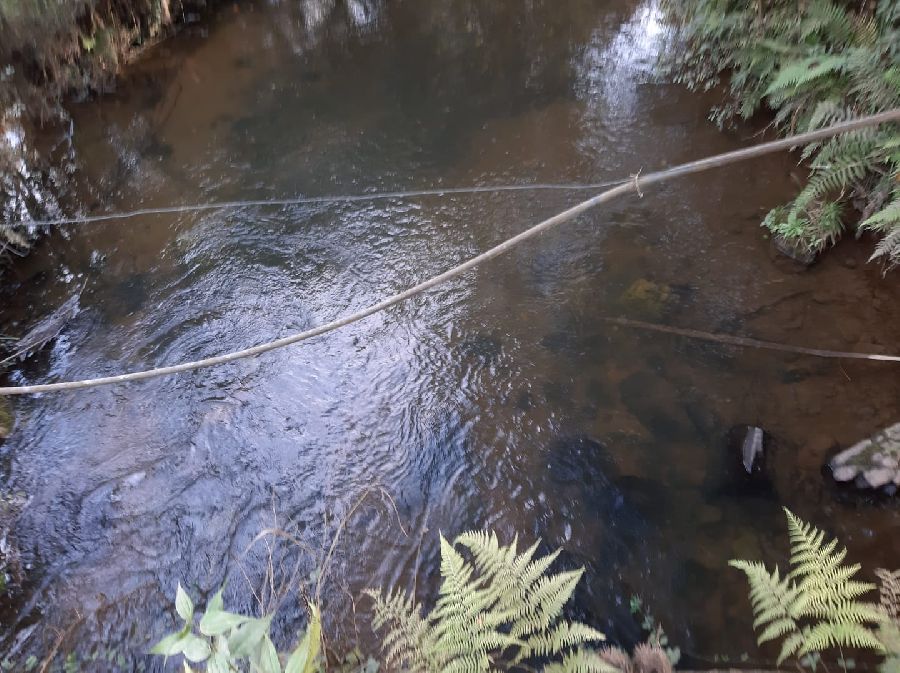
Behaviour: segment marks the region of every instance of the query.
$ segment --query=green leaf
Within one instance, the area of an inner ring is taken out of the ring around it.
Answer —
[[[228,640],[228,645],[233,657],[240,657],[249,658],[265,636],[267,636],[272,616],[268,616],[256,619],[251,618],[234,630]]]
[[[207,663],[207,673],[232,673],[232,670],[227,653],[219,651],[217,651],[212,654]]]
[[[216,611],[212,612],[208,609],[201,618],[199,626],[199,630],[203,635],[212,636],[221,635],[231,629],[247,622],[250,618],[240,615],[223,611]]]
[[[188,634],[186,628],[178,632],[172,633],[166,636],[150,649],[150,653],[167,657],[181,653],[183,646],[182,642]]]
[[[211,650],[207,640],[198,636],[189,633],[185,638],[182,651],[186,659],[192,662],[198,663],[206,660],[211,655]]]
[[[213,595],[213,596],[208,603],[206,610],[207,613],[220,611],[224,610],[223,594],[224,586]]]
[[[321,628],[320,613],[314,605],[310,604],[310,622],[299,644],[290,657],[285,668],[285,673],[310,673],[315,670],[315,662],[319,652],[321,639]]]
[[[269,636],[265,635],[263,638],[259,654],[259,667],[260,673],[281,673],[281,667],[277,651]]]
[[[179,582],[177,587],[175,603],[176,611],[181,618],[186,622],[190,622],[193,618],[194,606],[192,601],[182,587]]]

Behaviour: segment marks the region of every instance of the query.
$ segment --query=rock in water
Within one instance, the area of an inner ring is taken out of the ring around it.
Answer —
[[[864,489],[881,489],[889,493],[896,493],[900,483],[900,421],[889,427],[837,454],[828,465],[836,482],[854,482],[857,487]]]
[[[30,330],[17,341],[16,346],[17,350],[9,359],[23,359],[38,351],[58,336],[66,326],[78,313],[80,309],[79,303],[81,291],[68,299],[52,313],[38,321]]]
[[[780,235],[776,235],[773,239],[773,244],[776,250],[781,254],[802,265],[807,267],[812,265],[817,259],[816,253],[807,249],[796,243],[788,240]]]
[[[763,457],[763,445],[764,433],[762,429],[751,425],[747,429],[742,446],[742,463],[747,473],[752,475],[754,464],[757,459]]]

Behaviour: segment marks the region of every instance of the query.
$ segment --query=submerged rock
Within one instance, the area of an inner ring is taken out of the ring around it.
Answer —
[[[789,241],[780,235],[775,235],[772,240],[775,250],[782,255],[804,266],[810,266],[816,261],[817,257],[816,253],[793,242]]]
[[[659,316],[662,312],[672,293],[672,289],[667,284],[656,283],[646,279],[642,278],[633,282],[626,290],[621,297],[621,302],[633,312],[639,313],[648,316]]]
[[[66,326],[80,311],[80,305],[81,289],[79,292],[68,299],[54,311],[40,320],[24,335],[16,343],[16,352],[9,357],[9,359],[18,358],[23,359],[40,350],[48,343],[56,338]]]
[[[895,494],[900,486],[900,421],[889,427],[837,454],[830,462],[828,466],[835,481],[844,483],[851,482],[858,488],[863,489],[882,490],[889,494]]]

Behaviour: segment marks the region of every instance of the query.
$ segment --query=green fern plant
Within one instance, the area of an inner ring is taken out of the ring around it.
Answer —
[[[754,627],[762,630],[757,639],[760,644],[780,639],[782,643],[778,659],[779,664],[793,656],[798,658],[832,648],[853,647],[885,652],[885,647],[872,628],[882,623],[887,617],[879,605],[860,600],[861,596],[875,589],[874,585],[852,579],[860,569],[859,565],[844,565],[847,549],[839,548],[836,539],[826,543],[825,534],[785,509],[791,545],[790,572],[782,577],[777,567],[770,572],[763,563],[732,559],[730,565],[744,572],[750,584],[750,598],[755,616]]]
[[[671,15],[681,27],[685,45],[670,62],[678,79],[694,89],[711,89],[727,74],[728,100],[711,114],[720,126],[735,117],[748,118],[766,106],[774,112],[774,126],[785,132],[808,131],[850,118],[900,107],[900,13],[896,0],[880,0],[876,3],[843,3],[832,0],[810,0],[800,3],[790,0],[663,0]],[[900,169],[900,127],[894,124],[847,134],[806,147],[801,157],[809,162],[810,180],[794,200],[771,211],[762,224],[793,247],[816,253],[833,244],[856,218],[849,218],[851,204],[863,213],[855,225],[857,233],[872,232],[880,238],[871,259],[884,261],[887,268],[900,264],[900,213],[896,194]]]
[[[468,532],[459,536],[452,544],[441,535],[441,586],[435,608],[425,616],[413,597],[400,590],[366,592],[374,601],[374,627],[387,630],[383,642],[386,663],[391,667],[424,673],[477,672],[508,668],[556,658],[555,663],[546,669],[559,672],[609,673],[615,670],[595,653],[582,646],[605,639],[602,633],[585,624],[563,620],[560,616],[583,573],[583,569],[547,574],[549,568],[561,551],[537,558],[538,541],[519,555],[515,538],[510,545],[502,546],[494,533]],[[469,561],[459,548],[468,553]]]

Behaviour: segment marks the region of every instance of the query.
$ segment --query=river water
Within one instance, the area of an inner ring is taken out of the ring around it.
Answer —
[[[900,341],[900,285],[866,260],[871,245],[846,240],[807,271],[776,255],[758,227],[762,214],[794,193],[802,173],[791,156],[779,155],[672,182],[597,210],[431,292],[325,337],[236,364],[125,386],[15,400],[17,426],[1,449],[4,487],[29,498],[14,530],[27,568],[25,584],[3,608],[3,649],[45,653],[57,638],[52,627],[72,625],[64,645],[90,670],[130,670],[150,663],[141,653],[174,622],[171,605],[178,580],[200,601],[228,578],[227,606],[250,611],[265,564],[263,545],[245,549],[265,527],[287,527],[318,556],[340,528],[323,594],[332,646],[374,648],[362,588],[400,583],[427,599],[438,586],[437,536],[478,527],[566,548],[562,565],[587,567],[574,612],[625,645],[642,637],[628,602],[637,593],[698,667],[719,655],[767,659],[755,649],[744,579],[726,564],[734,556],[784,563],[787,546],[782,505],[838,536],[866,568],[899,565],[900,511],[895,501],[864,501],[833,489],[821,472],[835,445],[848,445],[897,420],[900,380],[892,364],[828,360],[722,346],[613,326],[602,318],[619,316],[827,349],[896,353]],[[529,0],[525,2],[299,1],[240,3],[151,50],[129,68],[115,94],[75,107],[73,209],[91,213],[210,201],[509,183],[606,181],[755,143],[765,121],[722,132],[706,120],[716,95],[691,94],[661,75],[656,62],[670,42],[658,6],[648,1]],[[79,312],[50,347],[16,367],[8,379],[21,384],[97,376],[195,359],[268,341],[349,313],[461,261],[583,198],[574,192],[518,192],[231,210],[138,218],[63,228],[12,270],[3,331],[17,335],[84,286]],[[749,485],[735,469],[733,427],[758,424],[768,432],[767,479]],[[287,597],[276,630],[281,643],[292,637],[301,610],[294,594]]]

